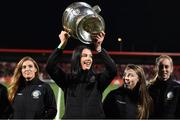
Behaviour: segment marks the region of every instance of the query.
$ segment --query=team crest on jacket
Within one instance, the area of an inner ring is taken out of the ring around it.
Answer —
[[[173,92],[171,91],[167,93],[167,100],[172,100],[174,96]]]
[[[39,99],[39,97],[41,94],[42,93],[38,90],[34,90],[32,93],[33,98],[35,99]]]

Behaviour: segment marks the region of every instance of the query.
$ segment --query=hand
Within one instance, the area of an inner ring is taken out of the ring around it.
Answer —
[[[59,48],[64,49],[67,43],[69,37],[70,37],[69,33],[68,33],[65,31],[61,31],[61,33],[59,35],[60,43]]]
[[[92,40],[93,38],[93,42],[95,46],[96,51],[100,52],[101,50],[101,46],[105,36],[105,32],[103,31],[99,33],[92,33],[91,36]]]

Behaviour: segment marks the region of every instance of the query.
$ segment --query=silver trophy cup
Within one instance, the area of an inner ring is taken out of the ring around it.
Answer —
[[[98,33],[102,31],[105,31],[105,24],[103,18],[98,14],[101,10],[99,6],[97,5],[93,7],[92,7],[88,4],[84,2],[75,2],[71,4],[70,4],[65,10],[63,14],[62,21],[63,27],[65,31],[69,32],[69,33],[73,38],[78,39],[83,43],[87,44],[91,44],[92,43],[91,34],[94,33]]]

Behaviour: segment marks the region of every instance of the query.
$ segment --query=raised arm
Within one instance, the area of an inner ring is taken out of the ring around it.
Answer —
[[[58,86],[63,87],[65,84],[67,79],[67,75],[66,74],[62,69],[59,65],[58,67],[58,62],[62,56],[63,50],[65,47],[67,43],[69,36],[69,34],[67,32],[63,31],[62,30],[59,36],[60,40],[60,44],[59,44],[58,48],[57,48],[53,51],[49,57],[47,62],[46,69],[47,72],[50,76],[56,83]]]
[[[104,32],[101,32],[97,34],[93,34],[92,36],[94,43],[95,49],[98,53],[98,56],[104,64],[106,69],[105,70],[104,72],[100,74],[100,76],[98,80],[99,80],[99,86],[102,91],[103,92],[106,87],[110,84],[113,79],[117,74],[117,70],[116,65],[112,58],[108,55],[107,51],[101,46],[104,40],[105,34]]]

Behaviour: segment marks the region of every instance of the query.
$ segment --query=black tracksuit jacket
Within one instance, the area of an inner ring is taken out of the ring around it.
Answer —
[[[34,80],[29,81],[21,80],[23,81],[20,86],[16,94],[13,102],[12,105],[13,110],[11,118],[20,119],[53,119],[56,115],[57,111],[56,106],[56,102],[55,97],[53,91],[50,86],[50,85],[41,81],[37,78],[32,79]]]
[[[138,119],[138,112],[137,114],[138,109],[138,105],[139,91],[139,87],[135,87],[135,89],[131,90],[126,88],[123,86],[117,89],[113,90],[108,94],[103,102],[103,106],[106,117],[106,118],[111,119]]]
[[[82,71],[82,73],[78,80],[71,79],[70,74],[65,73],[59,65],[58,67],[58,58],[61,58],[62,54],[63,51],[57,48],[50,56],[48,60],[46,69],[49,74],[54,81],[56,82],[59,87],[61,87],[64,92],[65,100],[65,112],[63,118],[104,118],[104,113],[102,105],[102,94],[105,89],[110,83],[113,79],[116,76],[117,72],[116,66],[114,62],[103,48],[99,54],[98,52],[98,56],[105,64],[106,69],[103,73],[95,74],[92,70],[86,71]]]
[[[180,84],[174,81],[171,78],[166,81],[158,80],[156,80],[156,82],[154,84],[149,87],[149,91],[152,98],[154,102],[154,109],[153,113],[150,118],[166,118],[171,119],[180,118]]]
[[[3,119],[8,118],[10,113],[9,113],[11,109],[9,99],[8,101],[7,92],[7,88],[4,86],[0,84],[0,119]]]

